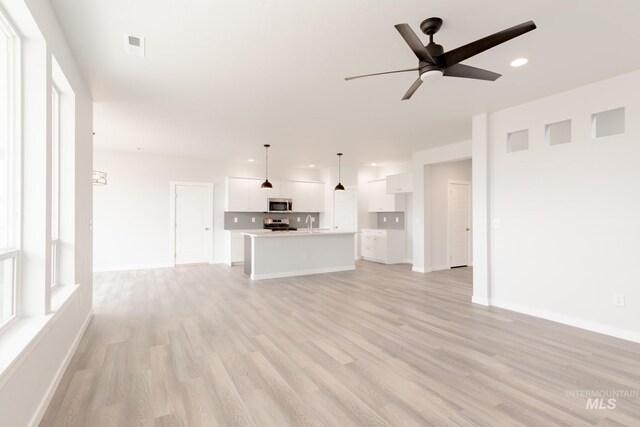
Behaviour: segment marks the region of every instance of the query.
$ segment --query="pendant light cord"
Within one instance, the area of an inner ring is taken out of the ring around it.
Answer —
[[[269,144],[265,144],[266,153],[265,158],[266,156],[265,171],[265,180],[268,181],[268,151],[270,146]]]

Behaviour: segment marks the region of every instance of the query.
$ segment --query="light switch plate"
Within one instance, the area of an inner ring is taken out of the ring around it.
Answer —
[[[385,217],[383,217],[383,222],[387,223],[385,222],[387,222],[387,218]]]
[[[238,218],[236,217],[234,217],[234,223],[238,223]]]
[[[255,223],[255,217],[252,217],[252,223]]]

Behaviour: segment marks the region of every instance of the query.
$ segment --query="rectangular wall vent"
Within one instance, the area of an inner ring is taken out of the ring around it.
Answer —
[[[126,34],[125,33],[124,38],[125,51],[127,54],[141,57],[145,57],[145,39],[142,37]]]
[[[528,150],[529,146],[529,134],[528,129],[512,132],[507,134],[507,151],[510,153],[520,151]]]
[[[545,125],[545,138],[548,145],[557,145],[561,144],[570,143],[572,139],[571,120],[565,120]]]
[[[591,119],[591,124],[592,138],[597,138],[621,134],[625,133],[625,107],[619,108],[592,114]]]

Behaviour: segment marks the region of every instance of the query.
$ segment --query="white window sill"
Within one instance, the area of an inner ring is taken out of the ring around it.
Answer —
[[[79,285],[71,286],[57,286],[52,289],[52,297],[51,301],[52,313],[44,316],[20,318],[5,328],[0,335],[0,388],[2,388],[22,362],[26,358],[48,331],[59,315],[70,303],[78,293]]]

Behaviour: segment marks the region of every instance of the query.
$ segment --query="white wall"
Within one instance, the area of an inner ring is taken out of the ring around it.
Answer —
[[[640,237],[640,166],[640,70],[489,115],[489,188],[490,222],[500,219],[502,227],[490,229],[491,304],[497,305],[606,333],[640,341],[640,271],[637,267]],[[590,135],[590,113],[616,108],[626,107],[626,134],[594,139]],[[544,125],[566,119],[572,119],[573,142],[550,147],[545,143]],[[506,133],[521,129],[530,129],[529,150],[513,153],[506,152]],[[613,293],[626,294],[626,306],[622,308],[613,304]]]
[[[94,156],[95,169],[108,172],[108,185],[94,188],[94,271],[163,267],[171,265],[170,242],[170,181],[181,181],[215,183],[228,176],[261,177],[264,173],[264,165],[234,164],[209,160],[124,152],[95,151]],[[319,174],[317,169],[287,169],[276,164],[270,164],[270,179],[290,179],[319,181]]]
[[[43,52],[42,63],[47,65],[46,77],[42,79],[40,88],[44,91],[51,86],[51,54],[55,56],[75,95],[75,163],[73,176],[75,180],[74,238],[75,253],[73,280],[80,285],[72,300],[62,308],[52,314],[31,317],[20,320],[9,329],[26,324],[37,324],[41,321],[46,324],[39,337],[33,340],[28,348],[2,376],[0,383],[0,425],[19,426],[37,425],[72,354],[73,348],[90,317],[92,301],[92,236],[89,223],[92,215],[92,190],[91,181],[92,159],[92,102],[91,95],[68,47],[55,15],[48,1],[34,0],[19,1],[11,0],[0,0],[3,9],[9,12],[18,26],[25,26],[24,35],[28,33],[27,27],[32,15],[47,45]],[[25,48],[35,48],[41,42],[34,40],[23,43]],[[40,220],[49,223],[48,212],[40,211]],[[39,123],[38,128],[48,128],[45,123]],[[34,92],[35,88],[31,86],[28,91]],[[44,135],[50,133],[38,131]]]
[[[472,169],[471,160],[458,161],[432,165],[424,167],[431,168],[431,178],[425,193],[430,194],[430,197],[425,196],[425,201],[430,217],[431,236],[430,241],[430,262],[432,270],[448,268],[448,192],[449,180],[458,180],[471,181],[471,177]]]

